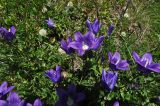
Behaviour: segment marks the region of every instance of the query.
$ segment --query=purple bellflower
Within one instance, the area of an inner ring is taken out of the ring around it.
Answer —
[[[68,37],[66,41],[64,40],[61,41],[61,47],[67,54],[71,54],[73,52],[73,48],[69,47],[69,45],[72,41],[72,38],[70,37]]]
[[[115,101],[113,105],[114,106],[120,106],[118,101]]]
[[[46,72],[45,75],[50,78],[50,79],[53,83],[57,83],[60,82],[61,78],[61,68],[62,67],[58,66],[57,65],[56,70],[51,69]]]
[[[12,27],[8,30],[5,28],[1,27],[0,30],[0,35],[2,35],[3,36],[5,40],[9,41],[9,42],[13,40],[14,37],[15,39],[15,36],[16,30],[14,26],[10,26]]]
[[[74,35],[75,41],[74,41],[69,44],[69,48],[70,47],[74,49],[79,53],[77,54],[81,56],[85,54],[85,50],[86,51],[92,50],[90,49],[97,50],[99,48],[102,43],[104,39],[104,36],[101,36],[98,38],[97,39],[93,33],[89,31],[90,32],[88,32],[83,36],[80,32],[76,32]]]
[[[13,86],[7,87],[8,84],[5,80],[0,86],[0,98],[9,92],[15,87]]]
[[[97,34],[99,31],[101,27],[101,24],[100,24],[98,19],[95,19],[94,23],[91,23],[90,20],[87,20],[86,23],[89,30],[90,31],[94,33],[95,34]]]
[[[129,70],[129,65],[127,61],[128,60],[121,60],[121,57],[119,52],[115,52],[113,55],[110,51],[108,54],[109,62],[111,63],[109,63],[111,70],[117,71],[118,70]]]
[[[7,99],[7,101],[3,100],[0,100],[0,106],[23,106],[24,104],[24,100],[21,100],[17,93],[16,92],[12,92],[12,94],[11,92]]]
[[[55,25],[52,20],[52,19],[49,18],[48,20],[45,20],[49,28],[54,28],[55,26]]]
[[[108,30],[108,35],[111,35],[114,29],[114,26],[112,25],[111,24]]]
[[[26,106],[42,106],[42,103],[40,99],[37,99],[35,100],[33,105],[29,103],[28,102]]]
[[[138,66],[138,70],[143,72],[146,73],[146,74],[151,72],[151,71],[155,72],[160,73],[160,64],[158,63],[154,63],[152,59],[152,54],[148,53],[145,53],[142,57],[141,59],[138,54],[135,52],[133,52],[132,55],[134,59]]]
[[[68,89],[67,91],[61,88],[57,88],[57,95],[59,96],[59,100],[56,102],[55,106],[76,106],[85,99],[85,95],[84,94],[80,92],[81,93],[77,93],[76,88],[74,85],[70,85],[69,84]]]
[[[107,72],[104,70],[102,72],[102,83],[105,88],[109,91],[112,91],[113,90],[118,78],[118,73],[115,72],[115,73],[111,71]]]

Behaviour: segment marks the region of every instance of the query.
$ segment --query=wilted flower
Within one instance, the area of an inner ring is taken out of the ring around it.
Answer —
[[[47,8],[44,6],[42,9],[43,14],[44,13],[47,12]]]
[[[39,35],[44,36],[48,35],[47,34],[47,31],[45,29],[41,29],[40,31],[39,29]]]
[[[15,36],[16,30],[14,26],[10,26],[12,27],[8,30],[5,28],[1,27],[0,30],[0,34],[3,38],[4,37],[5,40],[9,41],[9,42],[13,40],[14,37],[15,39]]]
[[[73,51],[73,50],[70,46],[69,48],[69,44],[72,42],[72,38],[70,37],[68,37],[66,41],[64,40],[61,41],[61,47],[67,54],[71,54]]]
[[[13,86],[7,87],[8,83],[5,81],[1,84],[0,89],[0,98],[9,92],[15,87]]]
[[[114,27],[115,26],[111,25],[110,26],[108,30],[108,35],[111,35],[113,31]]]
[[[58,52],[62,54],[66,54],[66,53],[63,49],[59,48],[58,47]]]
[[[80,92],[81,93],[77,93],[76,88],[74,85],[70,85],[69,84],[68,89],[67,91],[61,88],[58,88],[56,89],[57,93],[58,97],[59,95],[59,99],[56,103],[55,106],[76,106],[85,99],[85,95],[84,94]]]
[[[121,36],[126,37],[126,32],[121,32]]]
[[[95,38],[95,36],[92,32],[88,32],[83,36],[80,32],[76,32],[74,35],[75,39],[75,41],[74,41],[69,44],[69,47],[71,47],[76,50],[77,50],[78,54],[81,56],[85,54],[85,51],[92,50],[90,49],[97,50],[99,48],[102,43],[103,39],[104,41],[104,36],[100,36],[99,38]]]
[[[125,18],[129,18],[129,14],[127,13],[125,13],[124,16]]]
[[[90,31],[94,33],[95,34],[97,34],[99,31],[101,27],[101,24],[100,24],[98,19],[95,19],[94,23],[91,23],[90,20],[87,20],[86,23],[89,30]]]
[[[69,1],[67,5],[67,7],[73,7],[73,2],[71,1]]]
[[[46,72],[45,75],[50,78],[51,81],[55,83],[58,83],[60,81],[61,77],[61,67],[60,66],[56,66],[56,70],[51,69]]]
[[[29,103],[28,102],[26,106],[42,106],[42,103],[40,99],[37,99],[35,100],[33,105]]]
[[[7,99],[7,101],[3,100],[0,100],[0,106],[23,106],[24,104],[24,100],[21,100],[17,93],[16,92],[12,92],[12,94],[11,92]]]
[[[119,52],[115,52],[113,55],[110,51],[108,54],[109,61],[110,63],[109,64],[111,69],[114,70],[129,70],[129,65],[127,61],[128,60],[121,60],[121,57]]]
[[[114,106],[120,106],[118,101],[115,101],[113,105]]]
[[[55,25],[52,20],[52,19],[49,18],[48,20],[45,20],[48,26],[48,27],[53,28],[55,27]]]
[[[152,71],[155,72],[160,73],[160,64],[158,63],[154,63],[152,59],[152,54],[148,53],[145,53],[142,57],[141,59],[138,54],[135,52],[133,52],[132,55],[134,59],[138,66],[138,70],[144,72],[144,73],[148,73]]]
[[[113,90],[118,78],[118,73],[114,72],[116,73],[109,71],[110,72],[106,72],[104,69],[102,72],[102,83],[105,87],[107,90],[112,91]]]

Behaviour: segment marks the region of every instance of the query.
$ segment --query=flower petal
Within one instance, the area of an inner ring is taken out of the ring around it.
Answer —
[[[34,102],[34,106],[42,106],[42,103],[40,99],[36,99]]]
[[[11,26],[10,31],[13,35],[16,33],[16,28],[13,26]]]
[[[89,31],[93,32],[92,26],[92,22],[91,24],[90,20],[87,19],[86,24],[89,30]]]
[[[153,64],[149,65],[148,69],[149,69],[155,72],[160,73],[160,64],[156,63],[151,63]]]
[[[31,106],[33,105],[29,103],[28,102],[26,106]]]
[[[60,72],[59,73],[61,72],[61,67],[60,66],[56,66],[56,72]]]
[[[4,92],[4,94],[5,94],[11,91],[14,87],[15,86],[11,86],[7,88]]]
[[[76,32],[74,35],[75,41],[82,42],[83,40],[83,36],[80,32]]]
[[[82,49],[82,44],[83,43],[79,42],[73,41],[75,42],[71,42],[68,46],[74,49],[79,50],[77,49]]]
[[[113,53],[109,52],[108,54],[108,58],[110,62],[112,59]]]
[[[79,49],[78,51],[78,55],[81,56],[83,56],[85,54],[85,50]]]
[[[0,100],[0,106],[7,106],[7,102],[4,100]]]
[[[121,57],[119,52],[115,52],[113,56],[112,57],[111,63],[118,64],[120,62],[121,58]]]
[[[4,90],[7,89],[7,85],[8,85],[7,81],[5,81],[1,84],[0,88]]]
[[[121,60],[117,65],[117,69],[122,70],[129,70],[129,65],[127,61],[128,60]]]
[[[95,34],[97,34],[101,27],[101,26],[98,19],[95,19],[95,20],[92,26],[93,29]]]
[[[90,48],[92,45],[92,43],[95,37],[95,35],[91,32],[90,31],[86,33],[84,37],[84,43],[86,43]]]
[[[101,45],[104,39],[104,36],[100,36],[100,37],[95,39],[92,45],[92,49],[97,50]]]
[[[65,40],[63,40],[59,43],[61,43],[61,48],[66,51],[67,49],[68,44],[67,43]]]
[[[17,93],[16,92],[12,92],[12,94],[11,92],[7,99],[9,103],[14,103],[12,104],[16,103],[20,103],[21,101]]]
[[[115,102],[114,102],[113,106],[120,106],[118,101],[117,101]]]
[[[152,63],[152,54],[150,53],[146,53],[142,56],[141,61],[149,62],[147,63],[150,64]]]
[[[134,51],[133,53],[132,51],[132,55],[136,63],[140,63],[140,58],[138,54]]]
[[[115,26],[111,25],[110,26],[108,30],[108,35],[111,35],[113,31],[114,27]]]

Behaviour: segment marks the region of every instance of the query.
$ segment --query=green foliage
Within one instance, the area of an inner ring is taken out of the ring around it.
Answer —
[[[123,17],[120,21],[119,16],[126,4],[125,0],[116,1],[98,0],[72,0],[73,4],[73,7],[67,6],[69,0],[0,0],[0,24],[8,28],[12,25],[15,25],[17,30],[15,39],[10,43],[5,42],[4,40],[0,38],[0,82],[7,80],[10,84],[15,86],[14,90],[18,92],[20,96],[31,102],[36,98],[40,97],[45,105],[53,105],[57,100],[57,96],[55,90],[56,86],[67,86],[68,84],[75,83],[80,91],[85,91],[87,98],[84,104],[87,106],[95,105],[100,106],[104,106],[114,100],[118,100],[127,105],[137,105],[158,106],[160,103],[155,100],[160,94],[160,89],[159,74],[153,73],[144,76],[137,71],[131,55],[132,51],[136,51],[142,54],[145,52],[152,52],[155,62],[160,62],[159,44],[160,40],[160,21],[159,17],[160,11],[160,1],[150,1],[146,2],[143,0],[132,0],[132,3],[126,12],[129,14],[129,18]],[[85,23],[87,18],[93,20],[97,16],[103,24],[103,26],[100,31],[99,36],[103,34],[107,37],[106,31],[111,23],[117,26],[110,38],[105,40],[102,49],[102,54],[101,50],[92,53],[98,57],[93,58],[89,57],[85,60],[76,56],[76,58],[63,54],[58,51],[60,47],[59,41],[70,35],[73,36],[74,32],[80,31],[84,34],[87,30]],[[119,72],[119,80],[113,92],[107,92],[100,84],[102,69],[104,68],[108,71],[108,57],[105,61],[104,67],[101,64],[100,57],[103,53],[107,57],[108,50],[113,52],[118,51],[122,54],[123,58],[128,59],[131,63],[130,71]],[[52,83],[48,78],[44,76],[45,71],[52,68],[55,68],[56,64],[62,66],[62,70],[68,73],[66,78],[58,85]],[[50,17],[56,25],[54,31],[48,28],[44,21]],[[43,36],[39,35],[39,30],[43,28],[47,30],[47,36]],[[56,41],[50,42],[49,38],[54,38]],[[121,35],[123,31],[127,34],[125,36]],[[46,8],[47,12],[42,12],[44,8]],[[73,67],[73,59],[75,59]]]

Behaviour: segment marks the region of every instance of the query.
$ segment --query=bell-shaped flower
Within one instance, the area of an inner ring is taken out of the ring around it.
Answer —
[[[21,100],[17,93],[16,92],[12,92],[12,94],[11,92],[7,99],[6,104],[7,102],[7,106],[23,106],[24,104],[24,100]],[[4,101],[3,102],[4,104]]]
[[[104,41],[104,36],[100,36],[99,38],[95,38],[95,36],[92,32],[88,32],[83,36],[80,32],[76,32],[74,35],[75,41],[74,41],[69,44],[69,48],[70,47],[74,49],[79,53],[77,54],[81,56],[85,54],[85,50],[86,51],[92,50],[90,49],[96,50],[101,46],[103,39]]]
[[[135,52],[133,52],[132,55],[134,59],[138,66],[138,70],[143,72],[146,73],[146,74],[151,72],[151,71],[155,72],[160,73],[160,64],[158,63],[154,63],[152,59],[152,54],[148,53],[145,53],[140,59],[140,56]]]
[[[48,20],[45,20],[49,28],[54,28],[55,26],[55,25],[52,20],[52,19],[49,18]]]
[[[109,91],[112,91],[113,90],[118,78],[118,73],[115,72],[115,73],[111,71],[107,72],[104,70],[102,72],[102,83],[105,88]]]
[[[111,63],[109,63],[111,70],[115,70],[113,71],[120,70],[129,70],[129,65],[127,61],[128,60],[121,60],[121,56],[119,52],[115,52],[113,55],[110,51],[108,54],[109,62]]]
[[[114,29],[114,26],[112,25],[111,24],[108,30],[108,35],[111,35]]]
[[[51,69],[46,72],[45,73],[46,76],[50,78],[50,79],[53,83],[57,83],[60,82],[61,78],[61,68],[62,67],[58,66],[57,65],[56,70]]]
[[[7,40],[9,42],[13,40],[14,37],[15,39],[15,36],[16,30],[14,26],[10,26],[12,27],[8,30],[5,28],[1,27],[0,30],[0,35],[2,35],[6,41]]]
[[[33,105],[29,103],[28,102],[26,106],[42,106],[42,103],[40,99],[37,99],[35,100]]]
[[[86,23],[89,30],[90,31],[94,33],[95,34],[97,34],[99,31],[101,27],[101,24],[100,24],[98,19],[95,19],[94,23],[91,23],[90,20],[87,20]]]
[[[56,103],[55,106],[75,106],[79,105],[79,103],[83,101],[85,99],[85,95],[83,93],[79,92],[76,91],[76,87],[74,85],[70,85],[69,84],[68,89],[67,91],[61,88],[58,88],[56,89],[58,97],[59,97],[59,99]]]
[[[66,41],[64,40],[61,41],[61,47],[67,54],[71,54],[73,52],[73,48],[69,47],[69,45],[72,41],[72,38],[70,37],[68,37]]]
[[[15,87],[13,86],[8,87],[7,88],[8,84],[5,80],[0,86],[0,98],[9,92]]]

